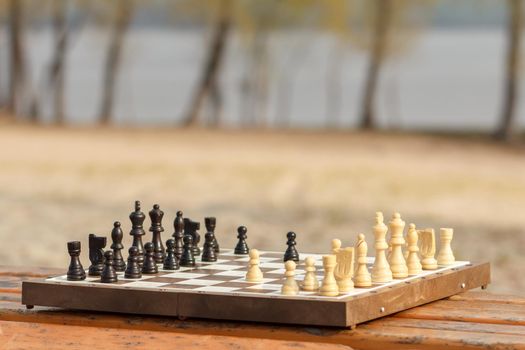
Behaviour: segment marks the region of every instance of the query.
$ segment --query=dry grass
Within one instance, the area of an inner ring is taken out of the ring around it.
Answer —
[[[473,139],[463,140],[433,136],[345,133],[238,132],[191,130],[136,130],[36,128],[6,125],[0,129],[0,209],[3,214],[0,223],[0,236],[4,242],[0,260],[4,264],[29,264],[67,267],[66,240],[80,239],[84,244],[83,261],[87,266],[86,243],[87,233],[109,234],[114,220],[122,220],[125,230],[129,230],[128,216],[135,199],[142,200],[147,211],[157,201],[166,213],[164,238],[171,233],[174,212],[182,208],[188,216],[198,219],[210,214],[218,217],[218,237],[221,245],[234,246],[237,224],[247,224],[250,245],[261,249],[284,250],[285,233],[291,229],[299,233],[298,248],[303,251],[327,251],[331,237],[339,237],[347,244],[354,244],[357,232],[365,232],[368,240],[372,241],[371,227],[375,211],[382,210],[389,216],[394,211],[400,211],[407,222],[414,222],[420,227],[455,227],[454,248],[458,259],[489,260],[493,263],[493,283],[490,288],[495,291],[525,294],[525,279],[519,279],[525,267],[525,224],[521,216],[525,207],[525,151]]]

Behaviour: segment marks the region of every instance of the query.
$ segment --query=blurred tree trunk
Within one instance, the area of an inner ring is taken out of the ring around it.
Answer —
[[[252,73],[254,81],[255,102],[255,106],[253,110],[254,116],[253,115],[256,127],[263,128],[268,127],[267,111],[269,94],[268,67],[268,57],[267,30],[262,30],[255,34],[253,52],[253,56],[255,69]]]
[[[218,78],[231,24],[231,13],[230,0],[221,0],[219,12],[212,37],[208,53],[203,68],[202,75],[193,95],[189,109],[182,123],[185,126],[193,126],[197,124],[199,120],[199,116],[204,101],[207,96],[211,96],[213,101],[214,108],[218,110],[214,112],[216,118],[221,115],[222,105],[222,96],[218,82]],[[218,126],[221,121],[216,119],[212,124]]]
[[[374,18],[372,36],[372,44],[365,82],[364,94],[362,102],[361,119],[360,126],[364,129],[371,129],[375,127],[375,100],[377,89],[379,75],[382,62],[386,52],[388,40],[387,39],[391,19],[392,5],[391,0],[376,0],[373,2]]]
[[[106,57],[103,80],[102,92],[102,102],[99,115],[99,122],[105,125],[109,124],[112,117],[114,102],[116,79],[121,61],[123,42],[133,14],[134,8],[133,0],[119,0],[116,6],[116,12],[114,25],[109,49]]]
[[[503,98],[503,105],[500,124],[495,136],[499,139],[504,140],[508,140],[511,135],[513,121],[516,110],[516,98],[518,94],[519,84],[519,73],[521,42],[523,19],[523,0],[507,0],[507,8],[509,16],[507,23],[507,47],[505,73],[504,93]]]
[[[341,106],[342,82],[341,83],[342,69],[344,58],[343,44],[338,40],[330,54],[330,62],[328,66],[326,78],[326,128],[337,128],[339,121]]]
[[[55,123],[59,125],[63,125],[65,121],[64,108],[64,92],[65,70],[65,64],[68,42],[67,11],[67,2],[60,0],[54,0],[53,5],[53,26],[55,45],[54,57],[53,58],[50,69],[50,83],[53,93],[54,100],[53,100],[55,120]]]
[[[9,60],[10,64],[9,87],[9,92],[7,104],[7,108],[8,112],[16,116],[19,111],[19,106],[23,97],[23,89],[25,81],[25,69],[24,64],[25,60],[22,43],[22,32],[23,12],[21,0],[9,0],[8,5],[9,47]]]

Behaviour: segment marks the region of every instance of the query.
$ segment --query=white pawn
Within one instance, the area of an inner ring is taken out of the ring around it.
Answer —
[[[250,259],[249,262],[249,267],[248,271],[246,275],[246,281],[249,282],[254,282],[254,283],[263,281],[263,274],[259,266],[260,261],[259,258],[259,253],[257,249],[250,249],[249,254]]]
[[[306,291],[317,291],[319,288],[319,282],[316,275],[315,259],[310,256],[305,259],[305,269],[306,273],[302,284],[302,289]]]
[[[369,287],[372,285],[372,281],[370,273],[367,266],[367,255],[368,247],[365,238],[364,234],[358,234],[358,240],[356,245],[357,255],[357,269],[356,274],[354,278],[354,285],[357,287]]]
[[[338,286],[334,275],[334,271],[336,264],[336,255],[327,255],[323,257],[323,266],[325,274],[323,279],[321,288],[319,290],[319,294],[323,296],[338,296],[339,292]]]
[[[338,239],[333,239],[331,242],[331,254],[336,255],[339,250],[340,249],[342,244],[340,240]]]
[[[451,247],[451,243],[453,236],[453,228],[440,228],[440,250],[437,257],[437,261],[438,265],[450,265],[455,262],[455,258],[452,251]]]
[[[380,212],[376,212],[376,218],[375,216],[376,223],[373,227],[373,230],[375,238],[375,247],[376,255],[374,263],[372,270],[372,283],[384,283],[392,281],[393,278],[389,263],[386,257],[386,250],[388,249],[388,245],[386,241],[386,234],[388,229],[384,222],[383,214]]]
[[[296,263],[292,260],[288,260],[285,264],[285,275],[286,279],[283,285],[281,290],[281,294],[286,295],[297,295],[299,290],[299,287],[295,279],[295,275]]]
[[[422,272],[422,267],[418,253],[419,253],[418,240],[418,234],[415,224],[411,223],[408,230],[407,235],[407,239],[408,249],[407,247],[408,254],[407,259],[408,275],[411,276],[419,274]]]
[[[391,239],[392,251],[389,257],[389,261],[392,274],[395,279],[400,279],[408,277],[408,269],[402,250],[405,244],[405,240],[403,236],[403,231],[405,223],[401,218],[400,213],[395,213],[389,223],[389,227],[391,232]]]

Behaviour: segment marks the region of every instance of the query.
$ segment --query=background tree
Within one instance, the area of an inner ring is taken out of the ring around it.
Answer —
[[[503,100],[500,124],[495,135],[497,139],[508,140],[511,135],[512,127],[516,112],[516,105],[519,88],[519,71],[521,52],[521,47],[523,20],[523,13],[524,9],[523,0],[507,0],[507,11],[508,15],[507,26],[507,48],[505,64],[505,72],[504,83]]]
[[[114,15],[112,23],[112,30],[110,42],[106,57],[103,76],[102,99],[99,115],[99,122],[105,125],[109,124],[113,115],[114,98],[116,91],[116,81],[122,58],[122,52],[125,36],[130,24],[134,11],[134,0],[119,0],[113,3],[114,9]]]
[[[53,14],[52,19],[52,24],[55,48],[49,73],[49,80],[53,93],[53,109],[56,124],[63,125],[65,121],[64,108],[64,92],[65,70],[65,65],[68,43],[68,34],[69,32],[67,22],[67,7],[69,2],[61,0],[53,0],[52,7]]]
[[[8,96],[7,107],[8,112],[15,116],[19,113],[24,93],[25,75],[25,52],[23,46],[22,30],[24,17],[23,16],[23,3],[18,0],[7,0],[8,26],[8,30],[9,70]]]
[[[213,105],[212,107],[213,111],[212,125],[218,126],[222,123],[221,119],[222,113],[222,92],[218,82],[221,66],[225,52],[228,38],[232,24],[232,0],[219,0],[209,4],[212,18],[214,22],[212,35],[202,69],[201,76],[193,93],[188,111],[183,121],[183,126],[195,126],[199,121],[200,114],[203,104],[208,96]]]
[[[357,26],[352,29],[352,41],[358,47],[365,48],[369,55],[362,96],[359,125],[363,129],[371,129],[376,127],[376,99],[382,66],[389,55],[405,51],[409,45],[413,43],[413,37],[420,32],[420,28],[426,23],[430,10],[435,2],[434,0],[372,0],[364,3],[363,9],[362,20],[355,17],[359,12],[353,14],[352,22]]]

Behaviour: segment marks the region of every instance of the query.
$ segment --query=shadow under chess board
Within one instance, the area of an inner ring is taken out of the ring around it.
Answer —
[[[245,280],[249,258],[245,255],[235,255],[230,249],[219,253],[217,262],[207,263],[196,259],[196,267],[183,267],[175,271],[164,271],[159,264],[159,273],[152,275],[144,275],[139,279],[125,279],[121,272],[117,283],[100,283],[100,277],[88,277],[82,281],[68,281],[65,275],[49,278],[36,282],[23,282],[23,303],[27,305],[53,306],[66,308],[144,314],[270,322],[336,326],[349,326],[439,299],[470,289],[486,285],[490,282],[490,269],[488,264],[472,264],[466,261],[458,261],[451,265],[431,271],[424,271],[418,275],[366,288],[355,288],[348,292],[335,297],[320,296],[315,292],[300,291],[298,295],[288,296],[280,294],[285,272],[282,253],[260,251],[260,267],[264,275],[263,283],[250,283]],[[303,259],[307,256],[315,257],[316,276],[321,282],[323,275],[321,254],[301,254],[295,273],[295,278],[300,284],[305,274]],[[371,267],[375,258],[368,258],[367,264]]]

